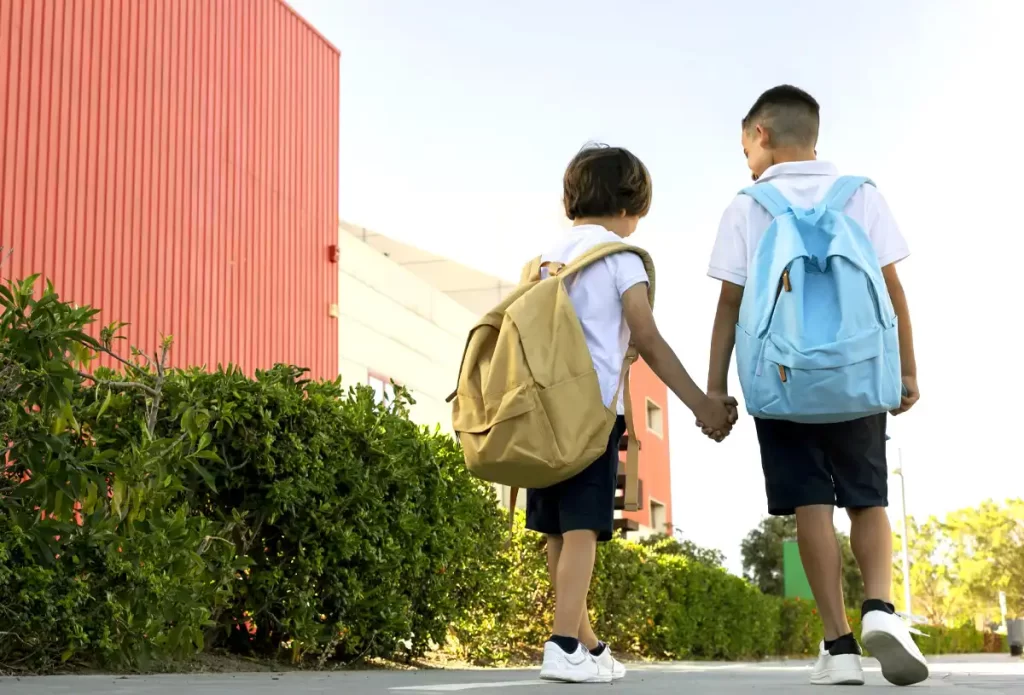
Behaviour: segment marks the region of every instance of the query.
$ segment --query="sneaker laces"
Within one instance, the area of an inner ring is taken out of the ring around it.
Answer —
[[[895,615],[901,619],[905,624],[909,632],[924,637],[932,637],[928,633],[921,631],[914,627],[914,625],[929,625],[927,618],[897,611]]]

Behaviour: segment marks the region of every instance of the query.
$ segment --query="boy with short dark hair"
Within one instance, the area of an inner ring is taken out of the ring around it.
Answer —
[[[860,649],[847,621],[841,583],[841,557],[833,526],[834,507],[846,508],[852,523],[851,544],[865,581],[862,639],[872,655],[880,660],[885,678],[897,685],[908,685],[928,678],[927,663],[891,604],[892,562],[892,534],[887,512],[886,413],[826,424],[755,418],[770,514],[796,516],[801,557],[826,630],[812,682],[818,684],[863,683]],[[817,211],[839,177],[835,166],[815,159],[820,105],[803,90],[785,84],[763,93],[742,121],[741,142],[754,181],[771,184],[794,209]],[[724,396],[746,282],[759,258],[757,246],[776,219],[753,196],[741,194],[729,205],[722,219],[707,273],[723,283],[711,343],[708,392]],[[895,268],[910,252],[883,196],[871,185],[860,185],[840,211],[866,233],[877,258],[898,324],[898,340],[904,395],[893,415],[908,411],[919,399],[911,321],[906,297]],[[788,373],[781,364],[772,380],[786,382]],[[784,273],[775,297],[788,290],[789,276]]]
[[[593,570],[597,543],[612,539],[620,441],[625,430],[623,402],[612,402],[618,392],[623,364],[630,341],[652,369],[720,441],[728,433],[736,417],[736,400],[724,395],[709,397],[695,384],[656,327],[648,295],[648,275],[640,256],[625,250],[602,258],[566,280],[569,297],[580,321],[595,368],[605,405],[619,414],[604,454],[578,475],[552,487],[527,491],[527,528],[546,535],[550,577],[557,596],[553,635],[545,646],[541,678],[571,682],[606,682],[624,677],[625,669],[598,639],[591,626],[586,601]],[[545,264],[566,265],[595,246],[628,238],[651,207],[652,189],[649,171],[637,157],[625,149],[598,145],[584,148],[568,165],[563,180],[563,199],[566,215],[574,224],[572,231],[540,256]]]

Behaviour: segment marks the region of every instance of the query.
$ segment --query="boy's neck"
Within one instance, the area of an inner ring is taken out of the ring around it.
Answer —
[[[616,216],[612,217],[599,217],[579,218],[573,221],[573,227],[586,226],[600,226],[622,238],[626,238],[630,235],[630,231],[628,227],[628,221],[623,217]]]
[[[815,149],[791,148],[780,148],[772,151],[772,155],[773,165],[795,162],[816,161],[816,153]]]

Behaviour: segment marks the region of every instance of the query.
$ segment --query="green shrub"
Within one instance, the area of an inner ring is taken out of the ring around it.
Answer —
[[[344,392],[336,382],[308,382],[299,368],[280,366],[250,378],[231,368],[212,373],[166,369],[167,340],[160,355],[123,358],[112,351],[118,325],[107,326],[95,340],[84,333],[96,312],[61,302],[51,287],[40,294],[30,281],[0,285],[0,454],[11,458],[0,479],[0,615],[6,636],[0,643],[0,663],[44,671],[64,662],[144,668],[155,659],[183,659],[214,645],[269,656],[287,648],[295,660],[314,654],[320,664],[330,658],[422,653],[433,642],[444,642],[448,625],[477,600],[500,547],[502,524],[493,489],[468,476],[458,448],[449,437],[425,431],[409,421],[403,396],[389,405],[376,404],[368,387]],[[122,368],[83,373],[102,352]]]
[[[616,540],[600,546],[589,601],[594,629],[618,650],[652,658],[753,658],[775,653],[778,637],[778,601],[759,592],[743,579],[729,575],[723,568],[710,564],[716,558],[665,538],[643,543]],[[451,647],[457,655],[477,663],[508,663],[534,658],[550,633],[554,602],[546,566],[544,540],[538,535],[524,531],[520,513],[511,548],[500,556],[488,591],[466,617],[453,625]]]
[[[408,420],[404,395],[389,404],[377,404],[369,387],[343,391],[337,382],[314,382],[304,379],[302,370],[281,366],[249,378],[235,370],[181,372],[167,385],[168,407],[189,422],[201,416],[219,460],[207,462],[202,475],[212,481],[207,487],[194,480],[188,487],[192,506],[222,522],[239,553],[250,559],[249,571],[238,576],[232,610],[219,620],[233,646],[271,655],[284,646],[297,658],[311,652],[322,658],[391,655],[400,649],[420,655],[432,641],[444,641],[448,623],[473,601],[483,580],[488,548],[499,548],[502,529],[493,490],[470,477],[451,438],[426,432]],[[244,618],[255,626],[255,631],[234,629]]]
[[[779,599],[780,609],[780,623],[778,653],[783,656],[817,655],[820,644],[824,637],[822,623],[816,609],[814,602],[802,600],[798,599]]]
[[[955,627],[933,626],[924,626],[919,629],[926,634],[922,636],[915,635],[915,640],[924,653],[930,655],[957,654],[976,654],[984,652],[986,644],[985,634],[977,630],[972,624],[968,623]]]
[[[163,366],[158,361],[155,372],[136,367],[125,395],[102,383],[80,372],[102,351],[108,352],[113,328],[104,329],[98,342],[83,332],[97,312],[61,302],[51,286],[39,293],[33,279],[0,285],[0,356],[8,405],[4,411],[0,447],[9,456],[0,483],[0,534],[4,539],[0,598],[9,639],[0,640],[0,662],[45,669],[72,659],[101,664],[138,665],[155,658],[182,657],[204,647],[203,635],[220,589],[229,579],[233,549],[208,543],[214,528],[178,501],[178,473],[203,457],[201,436],[188,437],[175,422],[162,423],[169,436],[157,436],[153,427],[159,404]]]

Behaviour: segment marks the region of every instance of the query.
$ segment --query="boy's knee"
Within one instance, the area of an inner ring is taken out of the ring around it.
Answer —
[[[846,511],[851,521],[857,521],[863,519],[884,516],[888,518],[887,510],[885,507],[877,506],[875,507],[849,508]]]

